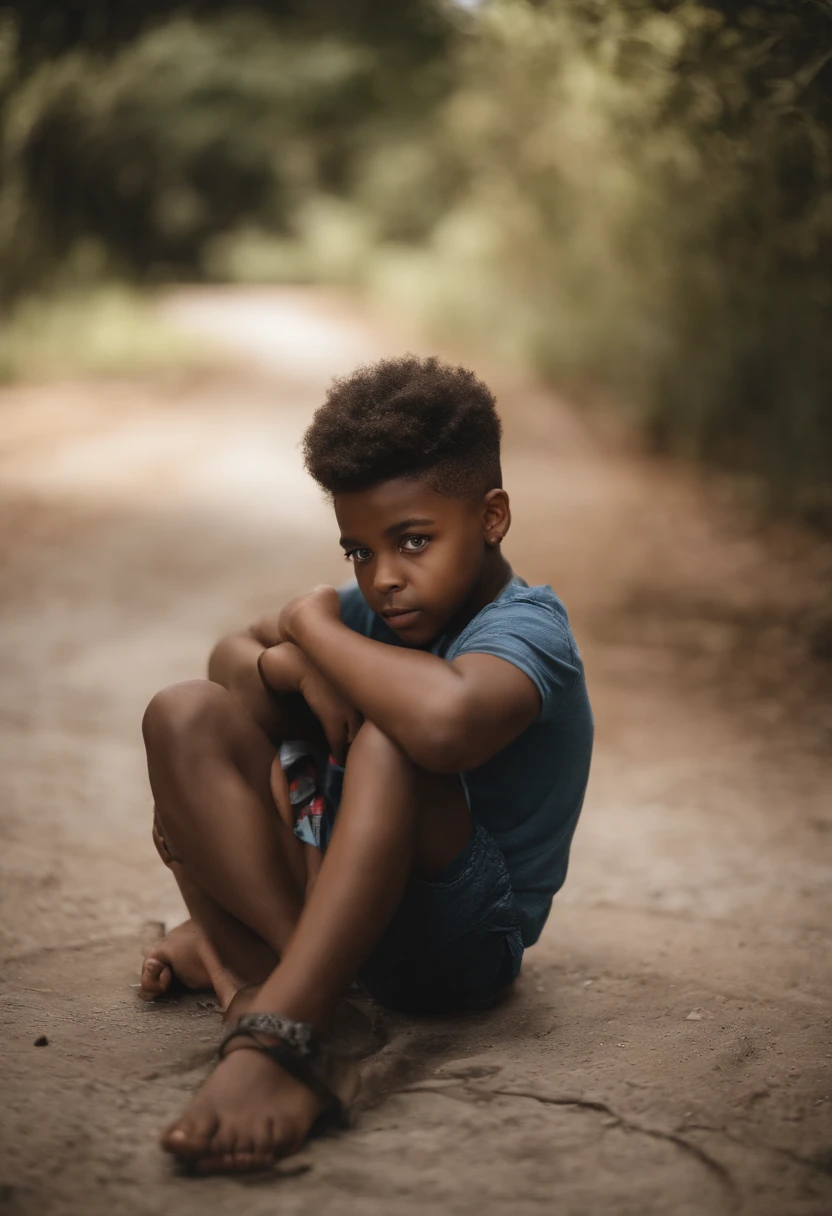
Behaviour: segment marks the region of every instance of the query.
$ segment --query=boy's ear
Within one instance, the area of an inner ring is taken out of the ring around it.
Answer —
[[[511,520],[510,508],[508,495],[504,489],[495,489],[488,492],[483,499],[483,511],[482,515],[485,540],[489,546],[498,546],[504,538],[510,528]]]

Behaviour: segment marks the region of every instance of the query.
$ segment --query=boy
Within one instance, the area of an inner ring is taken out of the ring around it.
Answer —
[[[165,991],[174,976],[192,987],[213,985],[232,1027],[220,1050],[220,1062],[162,1146],[201,1172],[251,1170],[299,1147],[320,1115],[343,1107],[342,1079],[324,1044],[337,1003],[354,980],[389,1007],[416,1013],[486,1008],[508,990],[520,969],[523,950],[537,939],[566,872],[569,848],[584,797],[592,743],[592,720],[581,663],[563,606],[549,587],[528,587],[511,569],[501,549],[511,518],[500,470],[500,425],[492,393],[468,370],[410,356],[382,361],[334,383],[304,438],[305,466],[332,499],[343,548],[358,581],[342,591],[320,586],[246,631],[222,640],[211,655],[208,680],[175,685],[156,694],[145,715],[144,732],[155,807],[154,841],[178,883],[192,917],[145,959],[141,987],[148,998]]]

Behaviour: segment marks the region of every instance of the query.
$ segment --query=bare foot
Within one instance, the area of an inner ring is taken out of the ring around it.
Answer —
[[[186,1112],[162,1137],[162,1147],[200,1173],[239,1173],[267,1168],[275,1160],[298,1150],[305,1141],[322,1107],[321,1100],[310,1090],[266,1056],[254,1049],[240,1048],[230,1051],[208,1078]]]
[[[168,991],[174,979],[189,989],[214,989],[221,1009],[226,1009],[238,990],[244,986],[243,981],[225,968],[205,936],[191,919],[174,929],[148,953],[142,966],[140,996],[147,1000],[152,1000]]]
[[[160,941],[153,946],[145,958],[142,966],[140,995],[146,999],[153,999],[167,991],[175,978],[186,987],[196,989],[211,989],[212,983],[200,952],[201,934],[191,919],[175,928]]]

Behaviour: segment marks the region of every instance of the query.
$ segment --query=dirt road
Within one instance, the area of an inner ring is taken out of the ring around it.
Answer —
[[[135,997],[140,938],[183,912],[149,840],[149,803],[138,726],[144,703],[160,685],[201,673],[212,639],[313,583],[345,578],[326,506],[302,473],[296,443],[331,374],[395,348],[396,339],[325,299],[301,293],[184,293],[168,305],[178,321],[245,354],[245,365],[186,382],[21,388],[0,397],[1,596],[0,803],[2,910],[0,1211],[28,1216],[181,1213],[487,1214],[820,1216],[832,1212],[832,1070],[830,716],[823,652],[828,551],[793,533],[762,534],[685,470],[653,463],[598,436],[561,402],[527,386],[497,383],[507,431],[505,471],[516,518],[507,555],[529,580],[551,582],[567,601],[586,662],[598,725],[597,757],[570,873],[540,944],[529,953],[517,996],[495,1013],[464,1019],[410,1021],[358,1010],[343,1031],[364,1060],[367,1097],[350,1134],[318,1141],[272,1179],[196,1181],[176,1176],[154,1140],[200,1080],[218,1036],[217,1016],[204,996],[146,1006]]]

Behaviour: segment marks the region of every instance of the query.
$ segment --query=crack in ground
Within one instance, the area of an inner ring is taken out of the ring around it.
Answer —
[[[525,1098],[546,1105],[588,1110],[604,1114],[614,1121],[615,1125],[625,1130],[670,1143],[695,1159],[715,1176],[729,1196],[733,1209],[738,1211],[740,1203],[740,1193],[734,1178],[726,1167],[704,1150],[675,1132],[664,1131],[637,1123],[620,1114],[603,1101],[588,1099],[576,1096],[550,1096],[520,1089],[493,1089],[482,1087],[483,1094]],[[465,1101],[441,1088],[427,1085],[409,1087],[398,1092],[426,1092]]]
[[[687,1130],[702,1131],[720,1135],[726,1139],[743,1147],[768,1151],[782,1156],[796,1164],[822,1174],[828,1177],[832,1174],[832,1166],[825,1161],[804,1156],[792,1150],[764,1141],[746,1139],[731,1132],[725,1127],[697,1124],[686,1124]]]

